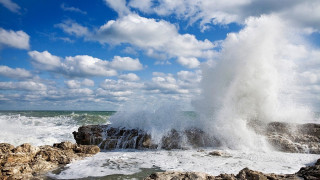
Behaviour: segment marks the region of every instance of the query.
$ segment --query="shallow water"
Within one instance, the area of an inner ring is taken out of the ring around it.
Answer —
[[[87,178],[92,179],[96,178],[100,179],[114,177],[125,177],[134,178],[137,174],[141,173],[144,175],[151,174],[151,172],[146,173],[146,169],[151,169],[155,167],[159,168],[154,171],[182,171],[205,172],[212,175],[218,175],[222,173],[231,173],[236,174],[242,169],[246,167],[266,173],[277,173],[282,174],[295,173],[302,167],[315,162],[320,156],[320,155],[310,154],[305,154],[285,153],[273,151],[266,152],[227,150],[222,151],[228,155],[224,157],[212,156],[208,155],[208,153],[216,149],[205,149],[203,150],[176,150],[168,151],[164,150],[142,151],[132,150],[103,152],[99,153],[93,157],[87,158],[67,165],[65,169],[55,175],[51,173],[47,176],[57,179],[76,179]],[[140,177],[135,177],[138,179],[144,179]]]
[[[233,150],[226,149],[222,151],[229,156],[219,157],[207,155],[212,151],[217,149],[209,148],[201,150],[200,149],[186,150],[173,150],[169,151],[163,150],[151,150],[147,151],[135,150],[118,150],[98,153],[97,155],[78,161],[72,163],[63,168],[48,174],[47,179],[99,179],[103,180],[116,179],[142,179],[153,172],[166,171],[188,171],[205,172],[214,175],[218,175],[222,173],[231,173],[236,174],[242,169],[246,167],[267,173],[292,173],[296,172],[302,167],[313,163],[320,158],[320,155],[310,154],[302,154],[286,153],[264,150],[259,151]],[[10,143],[14,145],[19,145],[27,142],[36,145],[52,144],[54,143],[68,140],[74,142],[72,132],[77,130],[78,126],[89,124],[104,124],[109,123],[109,116],[115,112],[80,112],[62,111],[58,112],[50,111],[39,111],[34,112],[28,111],[11,111],[9,112],[0,112],[0,142]],[[195,116],[192,112],[191,115],[185,114],[190,117]]]

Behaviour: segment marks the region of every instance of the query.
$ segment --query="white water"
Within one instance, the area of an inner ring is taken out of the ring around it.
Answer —
[[[266,173],[277,173],[284,174],[297,172],[302,167],[315,162],[316,159],[320,157],[319,155],[309,154],[299,154],[275,152],[238,151],[232,150],[223,151],[231,157],[222,157],[210,156],[207,154],[214,149],[207,149],[202,152],[199,152],[195,150],[183,150],[167,151],[163,150],[151,151],[129,151],[107,152],[101,152],[93,157],[78,161],[75,162],[66,166],[66,169],[58,174],[50,174],[51,177],[62,179],[72,179],[90,177],[97,177],[115,174],[133,174],[142,170],[139,168],[148,168],[159,167],[163,170],[180,171],[205,172],[214,175],[218,175],[222,173],[230,173],[237,174],[242,169],[246,167]]]
[[[0,131],[1,133],[0,138],[0,142],[10,143],[15,146],[25,143],[29,143],[36,146],[43,145],[51,145],[58,142],[67,141],[76,142],[73,138],[72,132],[78,129],[77,125],[72,121],[71,117],[64,117],[60,116],[54,117],[30,117],[22,116],[18,114],[11,115],[0,115]]]
[[[262,149],[269,148],[263,137],[257,135],[248,127],[248,123],[253,120],[259,121],[265,124],[274,121],[302,123],[313,119],[312,114],[308,107],[303,106],[294,98],[297,94],[296,72],[297,68],[295,64],[295,60],[286,50],[295,43],[291,33],[285,27],[285,22],[274,16],[263,16],[259,18],[249,18],[246,22],[246,27],[238,33],[233,33],[229,34],[224,42],[215,67],[207,67],[203,69],[202,90],[202,99],[195,101],[195,106],[201,116],[200,121],[207,132],[210,132],[221,141],[222,145],[234,149]]]
[[[279,121],[293,123],[303,123],[313,121],[314,118],[310,108],[299,103],[299,86],[297,79],[298,68],[295,64],[302,59],[296,58],[291,50],[300,45],[296,37],[300,35],[287,28],[286,22],[275,16],[270,15],[257,18],[249,18],[246,22],[245,27],[238,33],[230,33],[222,44],[221,50],[215,60],[215,66],[204,65],[202,69],[201,96],[196,98],[193,103],[195,109],[200,118],[191,120],[185,117],[179,116],[180,108],[165,105],[160,108],[153,109],[140,104],[135,104],[135,108],[129,107],[125,107],[126,111],[118,113],[110,119],[112,126],[134,128],[140,128],[152,134],[154,139],[158,140],[168,131],[173,128],[179,130],[194,127],[200,128],[220,141],[223,147],[234,149],[243,149],[258,150],[269,149],[269,146],[262,136],[257,135],[248,125],[251,121],[258,121],[263,124],[274,121]],[[140,109],[148,109],[143,111]]]

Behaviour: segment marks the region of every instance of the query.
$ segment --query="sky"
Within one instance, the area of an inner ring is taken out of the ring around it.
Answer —
[[[254,55],[259,59],[266,51],[257,47],[267,41],[270,34],[281,34],[274,56],[294,63],[294,74],[300,88],[295,88],[299,95],[298,100],[314,107],[320,106],[320,1],[316,0],[259,0],[178,0],[174,1],[168,0],[54,0],[0,0],[0,110],[118,110],[129,104],[139,104],[150,105],[168,103],[176,104],[186,110],[192,110],[193,99],[202,94],[204,83],[211,84],[211,78],[202,81],[206,67],[214,68],[221,60],[221,56],[231,48],[252,52],[261,52]],[[238,43],[244,38],[249,40],[252,36],[257,40],[249,45]],[[212,83],[225,78],[213,73]],[[262,23],[264,28],[259,28]]]

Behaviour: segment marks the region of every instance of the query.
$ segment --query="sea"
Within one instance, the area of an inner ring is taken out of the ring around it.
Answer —
[[[301,167],[313,164],[320,156],[315,154],[306,154],[288,153],[280,152],[268,149],[253,150],[247,149],[233,149],[217,147],[176,150],[163,150],[159,149],[151,150],[118,149],[110,151],[103,151],[94,156],[73,162],[62,168],[56,170],[47,174],[47,179],[99,179],[103,180],[120,179],[142,179],[153,172],[170,171],[183,171],[204,172],[213,175],[218,175],[222,173],[231,173],[236,174],[242,169],[246,167],[266,173],[277,173],[284,174],[297,172]],[[10,143],[16,146],[26,142],[36,146],[43,145],[51,145],[58,142],[67,141],[75,142],[72,132],[77,130],[81,125],[96,124],[108,124],[110,118],[117,112],[111,111],[0,111],[0,142]],[[227,155],[220,157],[208,155],[215,150],[221,151]],[[194,113],[186,112],[186,116],[194,116]]]

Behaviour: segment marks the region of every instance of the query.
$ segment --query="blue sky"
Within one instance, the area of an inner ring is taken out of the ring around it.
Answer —
[[[228,47],[227,40],[231,35],[237,36],[260,23],[264,17],[276,17],[281,23],[286,25],[283,31],[295,37],[295,41],[284,47],[295,47],[288,50],[292,56],[285,56],[299,66],[297,72],[300,85],[303,84],[303,89],[296,89],[305,95],[298,100],[317,106],[319,99],[318,92],[320,88],[318,84],[320,80],[319,59],[320,31],[320,2],[315,0],[305,1],[292,0],[278,1],[264,0],[260,1],[248,0],[233,1],[205,0],[179,0],[175,1],[163,0],[110,0],[82,1],[74,0],[44,1],[0,0],[0,109],[25,110],[117,110],[126,104],[141,102],[146,105],[165,102],[181,104],[184,109],[192,109],[191,102],[203,93],[203,72],[206,67],[214,67],[221,60],[220,55]],[[276,27],[272,21],[267,28]],[[256,51],[254,46],[251,51]],[[252,18],[258,19],[253,22]]]

